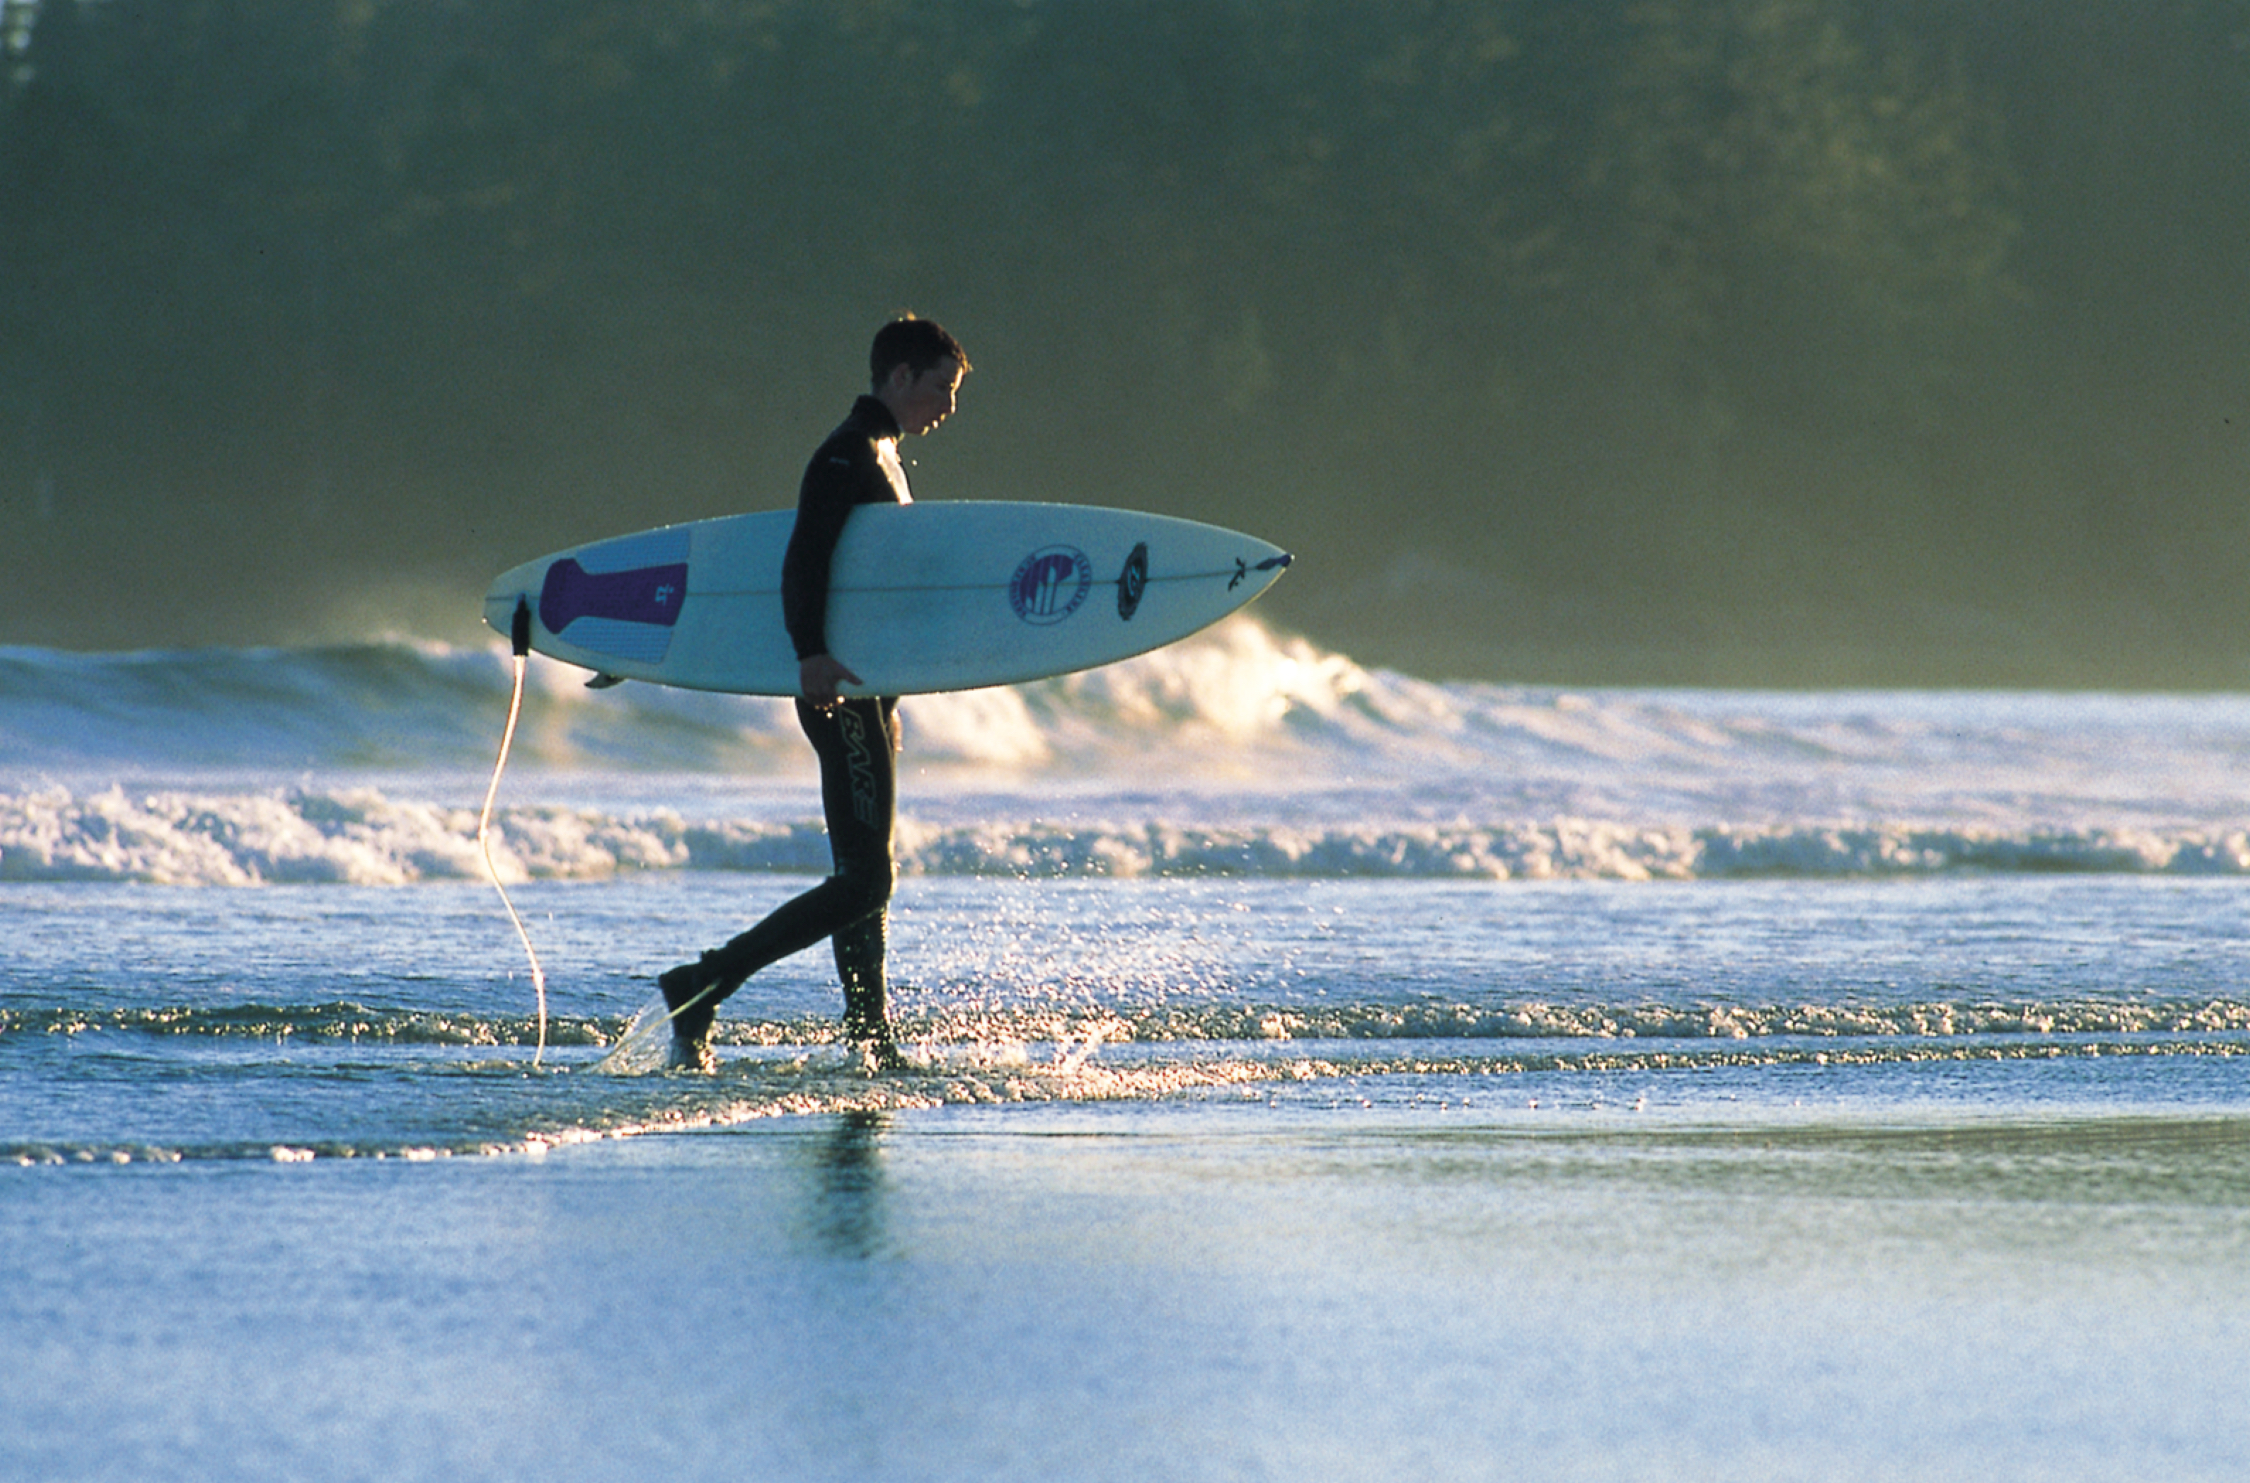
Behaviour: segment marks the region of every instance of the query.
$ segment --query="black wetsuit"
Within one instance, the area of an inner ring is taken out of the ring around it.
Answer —
[[[886,1034],[885,960],[888,904],[896,874],[891,851],[896,799],[896,697],[856,697],[822,709],[798,699],[797,716],[819,759],[824,813],[835,873],[702,960],[697,1001],[674,1017],[675,1034],[695,1042],[706,1037],[716,1005],[753,973],[829,937],[844,990],[846,1030],[857,1040]],[[861,504],[912,502],[894,447],[901,430],[884,404],[865,395],[813,456],[802,480],[795,527],[782,565],[782,616],[800,659],[827,652],[825,625],[831,557],[852,509]]]

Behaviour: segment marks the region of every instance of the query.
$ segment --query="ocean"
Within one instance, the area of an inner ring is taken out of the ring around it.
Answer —
[[[714,1076],[617,1074],[613,1057],[662,969],[730,936],[826,869],[809,755],[784,703],[625,686],[604,692],[536,657],[489,838],[520,941],[476,837],[514,677],[506,650],[393,640],[317,649],[0,653],[0,1339],[9,1358],[0,1472],[14,1479],[788,1478],[2235,1479],[2250,1469],[2250,975],[2250,695],[1547,690],[1415,679],[1242,620],[1112,669],[1000,691],[908,699],[892,981],[910,1071],[874,1075],[837,1041],[833,966],[821,949],[775,965],[724,1006]]]

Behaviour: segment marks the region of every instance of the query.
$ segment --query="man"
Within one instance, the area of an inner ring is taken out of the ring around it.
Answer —
[[[854,507],[872,503],[912,503],[896,447],[900,436],[928,434],[950,415],[969,362],[959,343],[936,323],[909,315],[879,330],[871,349],[872,394],[860,397],[847,417],[814,454],[803,477],[795,526],[783,560],[781,613],[801,664],[797,716],[819,759],[824,812],[835,867],[832,875],[723,946],[659,976],[674,1032],[672,1066],[703,1071],[715,1065],[708,1043],[717,1005],[759,969],[829,937],[843,987],[845,1033],[882,1070],[905,1066],[888,1021],[885,977],[887,906],[896,873],[891,854],[899,732],[895,697],[844,696],[841,687],[861,683],[845,657],[830,653],[825,630],[830,568],[834,548]]]

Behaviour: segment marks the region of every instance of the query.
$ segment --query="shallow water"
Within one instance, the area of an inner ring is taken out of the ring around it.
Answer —
[[[724,1007],[717,1075],[616,1077],[597,1069],[653,995],[653,977],[808,884],[824,853],[799,757],[762,709],[626,688],[621,707],[548,679],[501,809],[499,859],[545,969],[545,1002],[476,856],[474,751],[506,697],[492,657],[414,647],[212,656],[0,655],[0,1345],[9,1355],[0,1476],[33,1478],[903,1478],[2236,1479],[2250,1462],[2238,1378],[2250,1365],[2250,860],[2235,794],[2250,710],[2240,698],[1546,694],[1423,684],[1242,629],[1121,673],[920,707],[893,929],[894,1005],[914,1068],[878,1077],[836,1042],[833,967],[818,950],[774,966]]]
[[[73,1168],[0,1180],[0,1221],[17,1270],[0,1316],[20,1357],[2,1456],[20,1477],[603,1477],[2075,1478],[2239,1476],[2246,1459],[2238,1378],[2250,1337],[2244,1110],[2122,1111],[2076,1106],[2081,1088],[2054,1088],[2054,1111],[2019,1110],[2051,1064],[1948,1067],[1933,1099],[1916,1089],[1930,1068],[1888,1067],[1866,1102],[1828,1088],[1822,1111],[1739,1101],[1725,1073],[1667,1073],[1638,1083],[1676,1116],[1574,1106],[1605,1079],[1532,1072],[1508,1088],[1556,1099],[1537,1112],[1295,1098],[829,1114],[559,1150],[542,1159]]]
[[[1441,1100],[1475,1099],[1532,1070],[1627,1074],[1698,1068],[1781,1074],[1808,1067],[1996,1059],[2071,1061],[2097,1102],[2107,1076],[2129,1079],[2134,1100],[2155,1095],[2139,1064],[2160,1061],[2180,1086],[2207,1086],[2203,1062],[2232,1069],[2250,1042],[2250,1008],[2240,996],[2250,882],[2133,877],[1998,877],[1952,882],[1838,881],[1518,885],[1230,879],[1090,881],[909,880],[895,910],[896,1017],[917,1069],[873,1079],[835,1041],[833,970],[817,950],[776,966],[728,1002],[720,1022],[721,1075],[622,1079],[594,1069],[653,991],[655,969],[725,937],[805,879],[663,873],[604,883],[531,883],[516,895],[550,962],[545,1047],[530,979],[488,893],[465,887],[197,889],[99,885],[16,887],[0,969],[0,1155],[23,1162],[493,1152],[787,1113],[1017,1101],[1128,1101],[1406,1077]]]

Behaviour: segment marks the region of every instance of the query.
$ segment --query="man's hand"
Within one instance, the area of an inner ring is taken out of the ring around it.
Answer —
[[[831,655],[824,653],[803,658],[800,663],[800,685],[803,696],[815,706],[824,709],[835,705],[840,698],[840,687],[845,684],[857,686],[863,683],[856,674]]]

